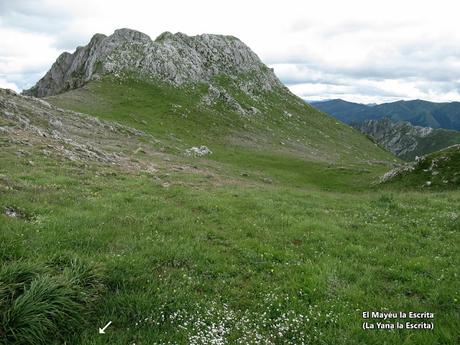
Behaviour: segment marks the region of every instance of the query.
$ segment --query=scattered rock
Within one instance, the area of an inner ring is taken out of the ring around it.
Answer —
[[[4,208],[4,214],[9,217],[14,218],[21,219],[25,218],[25,214],[17,208],[12,206],[8,206]]]
[[[44,101],[30,97],[15,94],[13,97],[8,90],[0,89],[0,121],[12,124],[6,133],[13,142],[23,146],[31,146],[42,147],[41,151],[45,156],[60,155],[72,161],[97,161],[110,164],[128,163],[128,159],[123,151],[130,154],[134,149],[134,153],[146,153],[140,145],[139,136],[146,140],[143,146],[147,147],[148,143],[152,143],[156,140],[150,135],[123,125],[95,118],[88,115],[60,109],[50,105]],[[15,152],[18,157],[27,157],[32,155],[29,150],[20,149]],[[114,152],[113,146],[123,138],[123,144],[121,152]],[[27,163],[32,166],[34,162],[28,157]]]
[[[226,104],[228,108],[238,113],[243,115],[251,113],[254,114],[259,112],[257,108],[252,107],[247,111],[243,108],[239,102],[224,89],[216,87],[211,84],[208,89],[208,93],[203,96],[200,102],[205,105],[210,106],[214,105],[218,102],[222,102]]]
[[[415,169],[414,165],[410,164],[409,164],[398,167],[397,167],[387,172],[382,176],[381,175],[379,183],[384,183],[389,181],[396,177],[405,173],[413,171]]]
[[[137,149],[133,151],[133,155],[134,154],[142,153],[145,154],[146,152],[143,148],[139,147]]]
[[[192,147],[186,150],[185,152],[187,156],[205,156],[213,153],[212,152],[209,148],[208,148],[205,146],[201,146],[199,147]]]
[[[288,118],[291,118],[293,116],[290,112],[286,111],[284,111],[284,115]]]
[[[158,173],[158,169],[157,169],[153,166],[151,165],[147,167],[144,171],[149,174],[153,174],[152,175],[156,173],[157,171]]]
[[[19,157],[23,157],[27,155],[27,154],[26,152],[22,150],[19,150],[16,152],[16,156]]]
[[[249,112],[253,114],[259,114],[260,112],[260,110],[255,107],[251,106],[249,109]]]

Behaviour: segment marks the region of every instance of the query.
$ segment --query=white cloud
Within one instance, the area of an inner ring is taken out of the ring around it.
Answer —
[[[17,92],[21,91],[20,90],[18,86],[14,83],[12,83],[1,77],[0,78],[0,88],[4,88],[13,90]]]
[[[128,27],[142,31],[154,37],[165,31],[182,32],[192,35],[206,32],[234,35],[243,40],[268,64],[274,67],[277,74],[294,92],[303,97],[319,99],[339,97],[352,100],[371,99],[376,102],[397,99],[421,98],[435,100],[459,100],[460,70],[460,32],[457,27],[457,18],[460,7],[457,0],[413,1],[388,0],[384,2],[356,0],[325,0],[312,2],[303,0],[218,2],[209,0],[188,1],[174,0],[159,2],[135,0],[127,1],[79,0],[0,0],[0,34],[2,41],[0,48],[0,77],[23,88],[31,86],[51,65],[63,50],[73,51],[78,45],[86,44],[95,32],[110,34],[117,28]]]
[[[21,89],[32,84],[37,81],[40,76],[44,74],[58,56],[59,52],[53,45],[53,39],[45,34],[30,32],[19,31],[12,28],[6,28],[0,27],[0,37],[2,37],[2,44],[0,47],[0,77],[6,82],[14,84]]]

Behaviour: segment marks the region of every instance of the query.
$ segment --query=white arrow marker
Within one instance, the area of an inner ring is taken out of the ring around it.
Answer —
[[[107,328],[112,322],[113,321],[109,321],[103,328],[99,328],[99,334],[105,334],[105,331]]]

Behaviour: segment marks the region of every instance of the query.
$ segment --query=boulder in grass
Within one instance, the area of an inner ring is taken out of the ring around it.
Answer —
[[[199,146],[201,147],[192,147],[186,150],[185,152],[187,156],[200,156],[198,157],[205,156],[211,154],[212,154],[212,152],[208,147],[204,146]]]

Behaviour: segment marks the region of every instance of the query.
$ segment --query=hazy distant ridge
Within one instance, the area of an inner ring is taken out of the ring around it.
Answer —
[[[371,106],[345,101],[340,99],[328,100],[330,101],[314,102],[310,103],[318,109],[331,115],[345,123],[361,123],[366,120],[376,120],[384,118],[388,118],[394,121],[406,121],[416,126],[460,130],[460,102],[441,103],[437,103],[421,100],[399,101]]]

